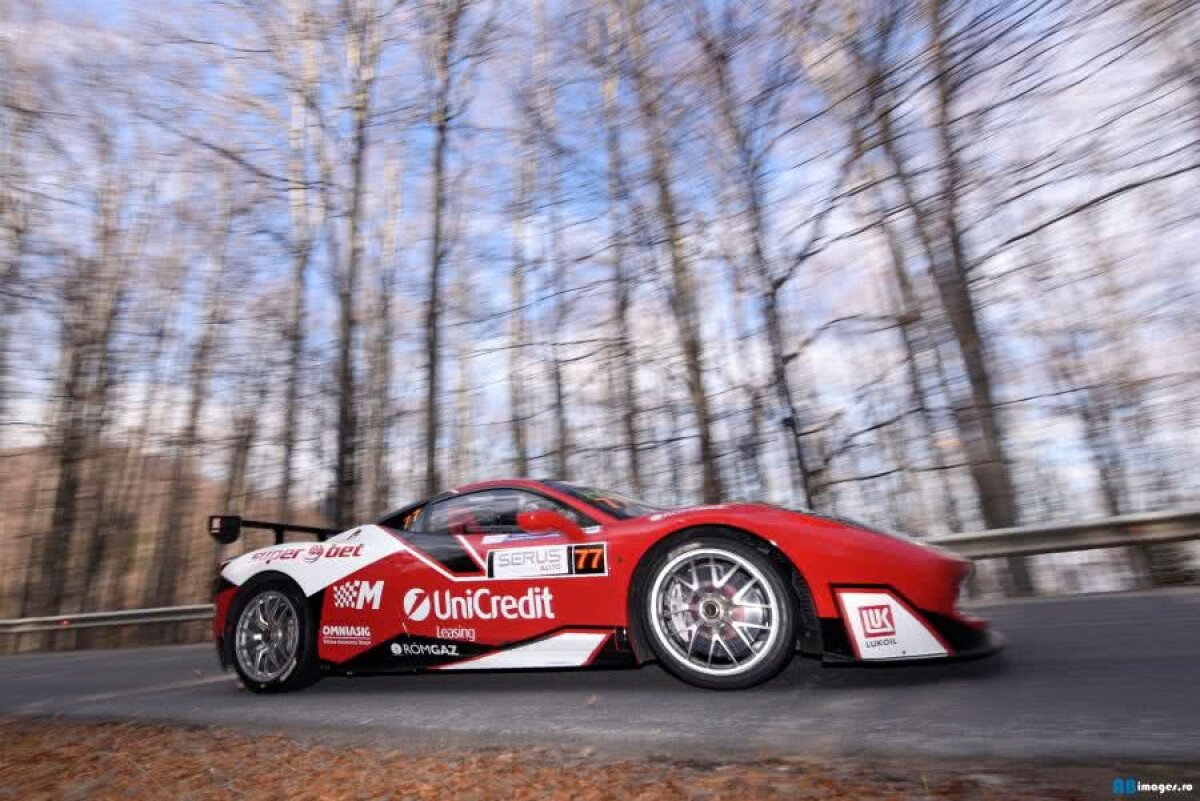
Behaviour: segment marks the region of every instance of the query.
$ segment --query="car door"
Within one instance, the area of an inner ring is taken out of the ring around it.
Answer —
[[[425,652],[456,643],[458,656],[471,656],[453,667],[553,667],[582,665],[609,637],[621,617],[610,605],[596,602],[605,595],[602,585],[607,576],[606,542],[570,542],[558,531],[522,531],[517,519],[522,512],[548,508],[570,517],[581,527],[594,527],[595,521],[547,496],[519,488],[490,488],[434,500],[399,534],[409,546],[408,558],[399,560],[396,581],[402,594],[400,614],[404,635],[394,649],[397,656],[429,667]],[[499,651],[513,652],[499,658]]]

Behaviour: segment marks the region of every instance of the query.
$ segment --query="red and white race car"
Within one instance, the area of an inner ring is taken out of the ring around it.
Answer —
[[[716,690],[749,687],[777,675],[797,652],[833,664],[908,662],[980,656],[999,650],[999,640],[984,621],[963,613],[956,605],[971,564],[946,552],[856,523],[766,505],[726,504],[664,510],[622,496],[561,481],[510,480],[474,484],[406,507],[378,521],[339,533],[225,516],[210,518],[210,532],[222,542],[233,542],[245,526],[275,529],[277,543],[224,562],[216,583],[214,633],[222,664],[234,667],[247,688],[257,691],[297,690],[328,674],[636,666],[654,660],[684,681]],[[319,544],[284,542],[286,531],[319,534]]]

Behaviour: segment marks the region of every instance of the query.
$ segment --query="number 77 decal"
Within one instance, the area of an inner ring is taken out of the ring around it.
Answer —
[[[601,574],[606,573],[606,547],[603,543],[593,545],[572,545],[573,559],[573,571],[574,575]]]

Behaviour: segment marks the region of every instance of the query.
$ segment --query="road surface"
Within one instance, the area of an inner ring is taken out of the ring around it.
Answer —
[[[824,668],[800,658],[776,680],[750,691],[715,693],[683,685],[654,665],[631,671],[432,675],[325,680],[300,694],[260,697],[237,689],[234,679],[218,670],[211,646],[185,646],[0,657],[0,714],[238,726],[318,737],[372,738],[411,746],[551,744],[700,758],[780,754],[1200,761],[1200,591],[1184,591],[1015,602],[980,609],[1009,639],[1003,655],[978,662],[902,668]]]

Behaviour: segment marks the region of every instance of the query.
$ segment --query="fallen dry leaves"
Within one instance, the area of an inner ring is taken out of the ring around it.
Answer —
[[[535,801],[682,801],[844,799],[1079,799],[1107,797],[1112,770],[1091,768],[1075,774],[973,765],[931,772],[900,763],[774,759],[757,761],[693,762],[652,758],[632,759],[603,758],[589,751],[539,748],[423,751],[352,742],[316,742],[282,735],[137,724],[87,724],[9,718],[0,720],[0,800],[30,801],[199,801],[236,799],[306,801]]]

